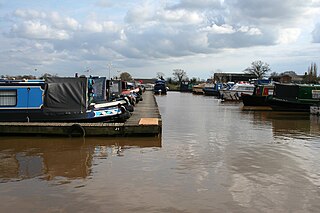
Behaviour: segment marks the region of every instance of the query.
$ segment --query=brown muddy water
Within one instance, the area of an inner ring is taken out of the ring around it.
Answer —
[[[0,137],[0,197],[1,203],[0,212],[191,212],[320,212],[320,119],[306,114],[290,114],[270,112],[241,112],[239,103],[223,103],[212,97],[198,96],[186,93],[170,92],[167,96],[156,96],[163,121],[163,130],[162,139],[154,138],[86,138]]]

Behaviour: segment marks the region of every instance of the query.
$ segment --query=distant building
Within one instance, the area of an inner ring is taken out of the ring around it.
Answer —
[[[285,72],[284,72],[279,75],[275,76],[271,76],[270,79],[276,82],[285,83],[301,83],[303,80],[303,75],[301,76],[302,75],[298,75],[293,71],[287,71]]]
[[[214,73],[214,80],[217,82],[233,82],[248,81],[256,78],[256,75],[252,74],[240,73]]]

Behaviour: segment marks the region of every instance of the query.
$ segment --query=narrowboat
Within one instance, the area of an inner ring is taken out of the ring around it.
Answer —
[[[130,113],[123,109],[120,105],[107,108],[97,109],[89,109],[88,78],[48,78],[44,81],[35,81],[31,82],[25,81],[17,81],[13,82],[9,81],[0,81],[0,121],[3,122],[110,122],[123,121],[130,117]]]
[[[275,84],[274,92],[273,96],[268,97],[267,102],[272,108],[272,110],[277,111],[302,112],[310,112],[310,106],[319,105],[320,103],[320,85],[293,84]]]
[[[219,97],[220,95],[219,89],[220,91],[223,87],[223,84],[221,83],[215,83],[213,84],[206,84],[203,89],[203,92],[205,96],[215,96]]]
[[[156,81],[154,87],[153,92],[154,90],[154,94],[161,95],[166,95],[167,93],[167,89],[165,80],[160,79]]]
[[[271,95],[273,95],[274,85],[256,85],[254,89],[254,91],[252,95],[244,94],[242,96],[243,105],[246,106],[269,106],[269,104],[267,102],[267,97]]]
[[[192,92],[192,90],[193,84],[189,81],[182,81],[180,84],[180,92]]]

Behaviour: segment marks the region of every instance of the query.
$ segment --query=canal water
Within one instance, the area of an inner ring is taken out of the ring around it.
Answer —
[[[295,212],[320,212],[320,119],[306,114],[240,111],[241,103],[221,102],[213,97],[194,95],[187,93],[170,92],[165,96],[157,96],[156,99],[162,116],[163,128],[162,138],[88,138],[0,137],[0,188],[1,212],[156,212]]]

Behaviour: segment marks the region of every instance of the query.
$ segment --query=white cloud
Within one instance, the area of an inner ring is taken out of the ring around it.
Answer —
[[[51,26],[53,26],[60,29],[64,29],[77,30],[80,26],[78,22],[73,18],[69,17],[65,17],[61,16],[58,12],[53,12],[48,14],[48,19],[47,21],[53,25]]]
[[[320,23],[316,24],[316,25],[313,31],[312,32],[312,39],[313,39],[312,41],[316,43],[320,43]]]
[[[28,9],[16,9],[13,13],[15,19],[15,23],[11,27],[10,33],[14,36],[17,37],[32,39],[42,39],[65,40],[70,39],[72,36],[74,31],[80,28],[80,24],[74,18],[62,16],[59,12],[51,12],[47,13],[40,11]]]
[[[224,3],[230,12],[230,17],[231,15],[234,21],[243,22],[250,22],[253,24],[262,24],[279,23],[277,24],[288,23],[294,20],[299,19],[299,15],[303,13],[303,12],[307,7],[308,3],[306,1],[296,0],[284,0],[280,1],[276,0],[267,0],[269,1],[261,0],[225,0]]]
[[[11,52],[10,58],[24,62],[22,53],[27,53],[30,57],[25,60],[25,64],[32,64],[31,56],[46,55],[40,58],[54,67],[54,62],[70,60],[67,64],[78,63],[84,61],[88,64],[94,64],[103,68],[107,61],[112,61],[120,67],[126,67],[135,66],[143,69],[145,64],[164,67],[169,67],[173,62],[188,63],[188,59],[193,58],[195,67],[197,59],[207,60],[208,65],[212,63],[210,58],[225,56],[227,50],[231,60],[231,54],[249,52],[260,46],[268,51],[277,49],[281,44],[296,45],[302,40],[307,45],[312,35],[312,41],[320,43],[320,27],[319,10],[319,0],[305,1],[295,0],[271,1],[257,0],[178,0],[160,1],[129,0],[125,2],[118,2],[107,0],[99,0],[94,3],[81,3],[81,8],[77,8],[76,4],[64,7],[56,7],[54,12],[49,5],[40,10],[32,6],[28,8],[18,7],[13,9],[3,6],[2,10],[7,12],[1,18],[0,27],[1,32],[0,36],[6,36],[3,40],[7,41],[0,55],[1,62],[6,52]],[[284,54],[282,50],[276,53],[273,51],[269,54]],[[199,66],[206,67],[203,60]],[[269,55],[265,54],[267,60]],[[56,59],[51,61],[50,57]],[[248,58],[249,64],[252,60]]]
[[[211,9],[216,8],[216,9],[221,7],[222,0],[196,0],[198,1],[190,0],[182,0],[175,4],[170,8],[175,9],[183,8],[186,9]]]
[[[21,18],[32,19],[46,18],[46,14],[43,12],[42,12],[35,10],[30,9],[26,10],[20,9],[18,9],[14,11],[14,15]]]
[[[196,24],[201,24],[204,20],[204,19],[203,15],[197,12],[182,10],[164,10],[158,12],[158,17],[161,21],[172,22],[178,22],[189,25]]]
[[[87,31],[88,32],[102,32],[104,28],[103,25],[103,24],[97,22],[92,20],[90,20],[86,21],[83,25],[83,30]]]
[[[251,28],[247,26],[241,26],[238,31],[240,32],[247,33],[249,35],[261,35],[262,33],[260,29],[256,28],[255,27]]]
[[[110,21],[100,22],[92,20],[89,20],[85,22],[82,27],[82,30],[87,33],[116,33],[121,31],[121,26],[114,23],[115,22]]]
[[[231,34],[235,32],[235,31],[232,26],[228,25],[225,24],[220,26],[214,24],[211,26],[207,26],[207,27],[200,30],[201,31],[203,31],[215,34]]]
[[[281,29],[280,31],[279,40],[278,38],[278,43],[283,44],[288,44],[296,42],[299,37],[301,33],[301,29],[297,28],[288,28],[286,29]]]
[[[131,24],[137,23],[141,23],[150,21],[154,18],[155,10],[154,5],[153,5],[148,2],[130,9],[127,13],[125,18],[124,19],[129,23],[133,23]]]
[[[43,24],[39,21],[27,21],[23,22],[18,25],[16,24],[12,26],[11,33],[12,33],[16,36],[25,38],[34,39],[51,39],[64,40],[69,39],[72,37],[71,36],[67,31],[63,30],[54,29],[49,26],[45,24]]]
[[[120,34],[120,39],[124,41],[128,40],[127,39],[127,37],[125,33],[124,29],[121,29]]]

